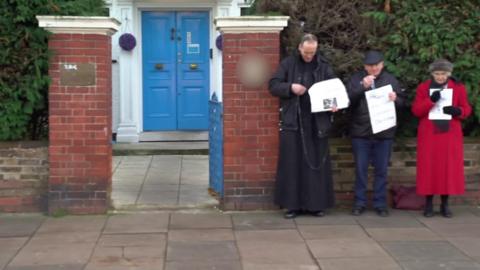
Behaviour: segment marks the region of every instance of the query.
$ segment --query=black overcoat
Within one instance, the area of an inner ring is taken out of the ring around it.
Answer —
[[[271,94],[280,98],[280,116],[279,129],[280,133],[279,150],[275,189],[275,203],[281,207],[293,210],[317,211],[332,207],[334,203],[334,197],[328,141],[328,133],[331,126],[331,113],[327,112],[315,113],[310,112],[311,107],[308,93],[297,97],[291,90],[292,83],[299,83],[309,88],[313,83],[336,77],[326,59],[318,54],[312,63],[308,64],[303,61],[300,55],[293,55],[286,58],[280,63],[278,69],[269,81],[269,90]]]
[[[347,91],[351,103],[349,109],[351,117],[349,125],[349,132],[351,137],[356,138],[394,139],[396,130],[396,126],[375,134],[373,134],[372,128],[370,122],[370,118],[366,99],[365,92],[372,89],[365,90],[361,83],[364,77],[369,74],[364,70],[362,71],[356,72],[350,79],[347,85]],[[383,70],[375,80],[376,88],[388,85],[392,85],[392,89],[396,93],[397,97],[395,101],[395,106],[397,110],[406,106],[406,100],[405,93],[397,79],[387,71]]]

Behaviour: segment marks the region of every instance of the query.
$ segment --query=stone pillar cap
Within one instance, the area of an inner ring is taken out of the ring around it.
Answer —
[[[121,23],[117,19],[109,17],[93,16],[45,16],[37,15],[36,17],[39,22],[39,26],[53,33],[62,34],[94,34],[107,35],[111,36],[119,30]]]
[[[288,24],[289,16],[237,16],[235,17],[216,17],[214,21],[216,25],[218,30],[223,33],[266,33],[279,32],[283,30]]]

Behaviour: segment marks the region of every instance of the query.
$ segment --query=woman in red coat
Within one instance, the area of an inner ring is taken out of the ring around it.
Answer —
[[[452,214],[448,206],[448,195],[464,194],[464,170],[463,147],[463,135],[461,121],[470,115],[471,107],[468,102],[466,87],[452,77],[453,64],[444,59],[438,59],[428,67],[433,79],[423,82],[417,87],[416,96],[412,105],[412,112],[419,120],[417,139],[417,173],[416,177],[418,194],[426,196],[426,202],[424,212],[425,218],[434,216],[433,205],[433,195],[441,195],[441,204],[440,211],[443,216],[450,218]],[[446,93],[445,89],[452,89],[452,106],[444,106],[439,112],[448,117],[451,116],[451,120],[434,118],[435,120],[429,119],[429,113],[435,111],[434,105],[440,106],[446,99]]]

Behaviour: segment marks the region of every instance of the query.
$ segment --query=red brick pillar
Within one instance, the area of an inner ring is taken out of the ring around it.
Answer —
[[[118,29],[119,23],[115,19],[94,17],[66,17],[38,16],[40,26],[54,33],[49,40],[49,48],[53,53],[49,67],[49,73],[51,80],[49,91],[49,166],[50,170],[48,196],[48,210],[50,214],[60,213],[79,214],[105,213],[108,208],[111,185],[112,155],[111,142],[112,101],[111,94],[111,36]]]
[[[288,17],[250,17],[237,17],[217,18],[216,23],[223,36],[223,87],[224,127],[224,196],[222,202],[223,209],[230,210],[268,209],[273,207],[273,190],[278,150],[278,99],[269,94],[267,85],[269,76],[277,67],[279,60],[279,50],[280,46],[279,33],[287,24]],[[254,75],[262,74],[266,70],[262,81]]]

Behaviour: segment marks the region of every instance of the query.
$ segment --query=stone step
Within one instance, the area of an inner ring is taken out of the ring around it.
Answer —
[[[109,212],[114,213],[121,213],[134,212],[145,211],[145,212],[156,211],[206,211],[218,209],[219,204],[218,201],[212,198],[210,201],[202,203],[186,205],[178,205],[156,204],[129,204],[119,205],[113,206]]]
[[[208,131],[163,131],[161,132],[144,132],[140,134],[139,138],[140,142],[150,142],[183,141],[208,141]]]
[[[129,143],[115,143],[112,145],[113,151],[114,156],[148,155],[209,155],[209,146],[208,141],[173,141],[171,142],[151,142]]]

